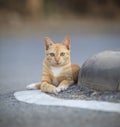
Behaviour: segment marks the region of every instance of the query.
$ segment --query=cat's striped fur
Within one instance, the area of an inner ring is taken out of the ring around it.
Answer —
[[[41,83],[40,84],[36,84],[32,86],[29,86],[26,88],[31,89],[41,89],[41,91],[51,93],[56,93],[62,91],[66,89],[71,85],[72,85],[77,82],[78,76],[79,70],[80,72],[80,68],[79,66],[75,64],[71,64],[70,57],[70,38],[67,38],[61,43],[56,44],[52,42],[53,41],[49,38],[47,36],[44,40],[45,44],[45,50],[46,54],[45,58],[43,62],[43,67]]]

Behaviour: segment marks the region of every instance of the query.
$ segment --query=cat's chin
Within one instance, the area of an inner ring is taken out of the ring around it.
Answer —
[[[54,67],[60,67],[65,65],[62,64],[52,64],[49,66]]]
[[[64,65],[59,65],[61,64],[57,65],[59,64],[55,65],[51,65],[51,67],[60,67]]]
[[[54,67],[59,66],[57,67],[62,66],[64,66],[60,63],[54,63],[50,64],[49,62],[49,65]]]
[[[52,63],[48,61],[47,60],[48,65],[54,67],[59,67],[64,66],[70,64],[70,62],[62,62],[56,63]]]
[[[54,64],[53,66],[53,64],[49,66],[56,67],[61,67],[67,65],[65,64],[61,63],[63,64],[60,63],[58,64]]]

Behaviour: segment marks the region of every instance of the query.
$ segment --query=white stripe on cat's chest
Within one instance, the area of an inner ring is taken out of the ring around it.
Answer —
[[[55,77],[59,75],[62,70],[62,67],[51,67],[51,70],[53,74]]]

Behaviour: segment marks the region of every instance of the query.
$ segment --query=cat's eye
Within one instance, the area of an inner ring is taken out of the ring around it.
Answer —
[[[65,54],[66,53],[62,52],[61,51],[60,56],[64,56]]]
[[[56,55],[54,53],[50,53],[50,56],[54,57]]]

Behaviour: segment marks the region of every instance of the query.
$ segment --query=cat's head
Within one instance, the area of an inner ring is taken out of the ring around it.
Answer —
[[[46,58],[45,58],[47,62],[48,62],[50,66],[62,66],[68,64],[70,61],[70,38],[67,37],[67,39],[66,37],[62,43],[59,43],[55,44],[50,38],[46,37],[44,38],[45,46],[46,54]]]

